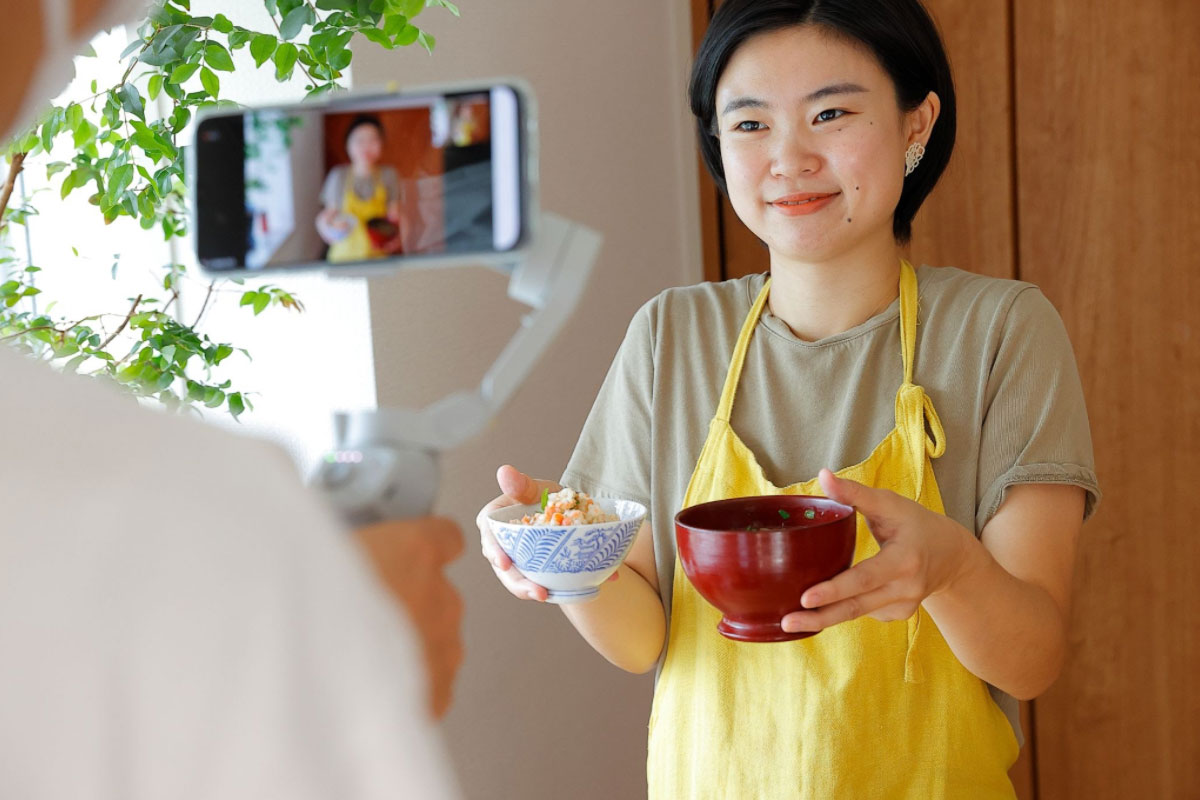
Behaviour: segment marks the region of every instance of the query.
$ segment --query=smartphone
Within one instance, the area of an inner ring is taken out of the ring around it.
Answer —
[[[396,260],[492,259],[512,255],[529,239],[535,181],[533,101],[528,89],[515,80],[380,94],[335,96],[328,100],[275,107],[211,111],[197,118],[191,170],[193,229],[199,265],[214,274],[320,267],[333,271],[394,264]]]

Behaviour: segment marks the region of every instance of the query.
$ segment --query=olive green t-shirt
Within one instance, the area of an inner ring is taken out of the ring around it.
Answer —
[[[1058,313],[1040,291],[1029,283],[984,277],[952,268],[918,268],[919,305],[914,381],[925,388],[944,426],[947,450],[932,464],[948,515],[978,535],[998,509],[1009,486],[1025,483],[1071,484],[1087,490],[1086,519],[1100,498],[1082,389],[1069,339]],[[739,331],[767,275],[755,274],[740,279],[666,290],[637,311],[583,428],[561,482],[596,496],[635,499],[649,507],[660,588],[669,617],[675,552],[673,524],[715,411]],[[797,338],[784,322],[765,309],[750,343],[731,418],[732,427],[753,452],[771,482],[781,487],[813,478],[822,466],[835,470],[863,461],[894,426],[895,394],[903,379],[898,299],[885,310],[846,332],[810,343]],[[993,692],[1015,726],[1015,701]]]

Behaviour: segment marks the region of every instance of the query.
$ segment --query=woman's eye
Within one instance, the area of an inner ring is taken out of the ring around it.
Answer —
[[[739,123],[735,126],[735,130],[745,132],[754,132],[762,129],[762,124],[756,121],[744,121]]]
[[[846,112],[840,109],[830,109],[820,112],[816,117],[816,122],[827,122],[835,120],[846,113]]]

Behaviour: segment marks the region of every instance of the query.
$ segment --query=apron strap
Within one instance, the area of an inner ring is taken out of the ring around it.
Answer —
[[[904,384],[911,384],[913,380],[919,303],[918,287],[914,269],[908,261],[902,259],[900,279],[900,314],[902,358],[904,369]]]
[[[732,409],[750,340],[769,296],[771,278],[768,277],[747,315],[735,346],[715,418],[727,423],[730,422]]]

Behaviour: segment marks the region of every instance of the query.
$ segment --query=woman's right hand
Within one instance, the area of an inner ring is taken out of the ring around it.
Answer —
[[[532,479],[512,466],[506,464],[497,471],[497,480],[502,494],[483,507],[475,519],[480,532],[482,554],[489,562],[501,583],[516,597],[544,602],[547,596],[547,590],[524,576],[515,566],[496,540],[490,528],[488,513],[496,509],[513,505],[532,504],[538,502],[544,490],[555,492],[561,488],[553,481]]]

